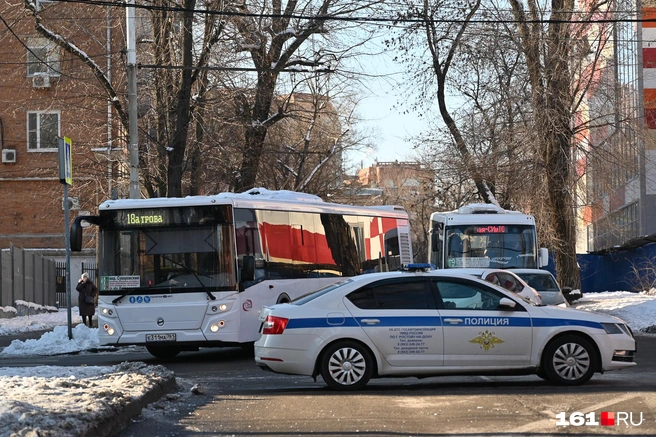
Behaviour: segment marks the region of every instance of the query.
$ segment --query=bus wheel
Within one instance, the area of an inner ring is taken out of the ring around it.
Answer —
[[[158,346],[152,346],[148,345],[146,347],[149,353],[157,358],[162,359],[170,359],[176,357],[180,353],[180,349],[174,347]]]
[[[276,303],[278,304],[283,303],[289,303],[291,300],[289,296],[285,293],[282,293],[278,298]]]
[[[246,343],[241,343],[240,346],[241,350],[247,353],[254,354],[254,342],[248,342]]]

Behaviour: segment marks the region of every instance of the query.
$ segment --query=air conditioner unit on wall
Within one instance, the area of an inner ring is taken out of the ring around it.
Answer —
[[[16,150],[14,149],[3,149],[2,152],[2,163],[15,163],[16,161]]]
[[[50,76],[46,74],[35,74],[32,79],[33,79],[33,87],[36,88],[49,88],[50,86]]]
[[[77,197],[68,197],[69,210],[78,210],[80,209],[80,205],[79,200]],[[64,210],[65,209],[64,198],[62,198],[62,210]]]

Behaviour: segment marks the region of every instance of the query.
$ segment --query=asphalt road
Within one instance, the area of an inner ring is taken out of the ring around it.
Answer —
[[[267,373],[255,366],[251,352],[236,348],[214,349],[183,353],[174,360],[164,362],[153,358],[146,352],[134,348],[112,352],[0,360],[0,366],[61,365],[110,365],[126,361],[144,361],[150,364],[162,364],[174,371],[185,395],[162,403],[144,414],[118,435],[122,437],[223,436],[471,436],[542,436],[564,434],[589,435],[656,435],[656,337],[639,337],[638,342],[638,367],[596,376],[582,387],[555,387],[535,376],[507,377],[449,377],[386,379],[374,380],[362,392],[340,393],[329,390],[320,378],[314,383],[311,378]],[[199,383],[204,394],[188,395],[189,387]],[[614,413],[615,425],[601,426],[603,412],[606,420]]]

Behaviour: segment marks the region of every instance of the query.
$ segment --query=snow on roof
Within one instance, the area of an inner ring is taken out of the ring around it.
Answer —
[[[225,192],[213,195],[205,195],[189,196],[182,198],[159,198],[137,199],[126,199],[108,200],[102,203],[99,209],[126,208],[153,207],[158,207],[175,206],[179,204],[189,205],[194,204],[202,205],[205,204],[217,203],[217,201],[224,201],[219,203],[232,203],[239,200],[255,200],[291,202],[323,203],[323,200],[318,196],[310,194],[285,190],[270,190],[263,188],[254,188],[242,193]]]
[[[239,208],[256,208],[278,210],[311,212],[318,213],[338,213],[356,215],[371,215],[373,211],[377,211],[376,215],[383,213],[387,216],[402,219],[407,219],[407,213],[402,206],[394,205],[372,206],[362,206],[325,202],[318,196],[306,193],[283,190],[270,190],[263,188],[254,188],[242,193],[225,192],[214,195],[189,196],[182,198],[160,198],[107,200],[99,206],[99,211],[122,209],[157,208],[230,204]]]
[[[242,193],[221,193],[216,196],[219,197],[244,197],[255,196],[258,198],[265,199],[289,201],[323,202],[323,200],[318,196],[306,193],[290,191],[288,190],[269,190],[261,187],[259,188],[253,188]]]

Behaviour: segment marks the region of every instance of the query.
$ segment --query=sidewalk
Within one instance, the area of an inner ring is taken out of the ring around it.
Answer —
[[[3,358],[0,359],[0,437],[38,435],[44,437],[104,437],[113,435],[129,426],[133,418],[141,414],[142,409],[179,388],[174,373],[162,366],[147,365],[141,362],[126,362],[113,366],[62,367],[49,365],[32,367],[3,367]],[[30,331],[0,336],[0,351],[16,340],[41,339],[42,335],[54,329]],[[95,335],[93,331],[78,325],[74,338]],[[56,390],[35,390],[36,387],[56,387]],[[59,329],[58,336],[66,338],[66,330]],[[45,343],[51,343],[48,337]]]

